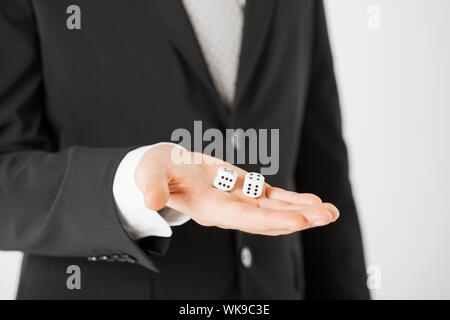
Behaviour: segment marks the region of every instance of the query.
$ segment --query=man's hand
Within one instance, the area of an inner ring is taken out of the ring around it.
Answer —
[[[259,199],[251,199],[242,195],[242,186],[246,171],[220,160],[203,154],[189,152],[179,147],[170,145],[161,145],[149,150],[142,158],[135,172],[135,181],[138,187],[144,195],[145,205],[152,210],[159,210],[166,206],[174,209],[185,214],[201,225],[206,226],[214,226],[226,229],[235,229],[250,233],[275,236],[292,233],[314,227],[323,226],[335,221],[339,216],[339,212],[336,207],[328,203],[323,203],[317,196],[310,194],[301,194],[270,186],[266,182],[263,194]],[[235,171],[238,175],[235,187],[231,192],[224,192],[213,187],[212,183],[216,172],[219,167],[227,167]],[[181,157],[185,160],[180,164]],[[173,161],[175,154],[177,161]]]

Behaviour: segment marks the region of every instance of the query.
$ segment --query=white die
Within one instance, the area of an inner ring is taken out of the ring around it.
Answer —
[[[245,196],[252,198],[257,198],[261,196],[264,188],[264,184],[265,180],[263,175],[254,172],[250,172],[245,175],[245,178],[242,191]]]
[[[233,189],[237,179],[237,174],[233,170],[223,167],[222,167],[217,170],[216,175],[214,179],[213,186],[217,188],[218,189],[225,191],[230,191]]]

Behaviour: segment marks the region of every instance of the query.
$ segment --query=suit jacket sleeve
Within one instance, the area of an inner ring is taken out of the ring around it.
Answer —
[[[298,188],[300,192],[311,192],[320,196],[324,201],[333,203],[340,209],[341,217],[337,222],[329,226],[302,232],[302,241],[304,253],[306,281],[306,298],[311,299],[369,299],[369,294],[366,285],[365,265],[359,224],[348,175],[348,163],[346,147],[342,135],[340,110],[325,17],[324,7],[322,1],[316,1],[316,9],[313,60],[310,79],[296,178]]]
[[[115,211],[112,187],[115,172],[120,161],[130,149],[126,148],[92,148],[81,146],[72,146],[59,150],[55,147],[57,143],[45,115],[44,84],[40,59],[37,29],[28,0],[1,0],[0,6],[0,250],[19,250],[26,253],[50,256],[79,257],[118,254],[126,254],[135,258],[137,262],[152,270],[157,270],[148,254],[129,238],[123,229]]]

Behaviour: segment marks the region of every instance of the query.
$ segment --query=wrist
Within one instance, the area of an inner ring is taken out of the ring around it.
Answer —
[[[138,187],[135,181],[134,176],[139,163],[146,153],[153,148],[159,147],[164,143],[141,147],[133,150],[126,154],[118,166],[113,183],[113,192],[117,213],[125,229],[132,239],[139,239],[150,236],[170,237],[172,233],[171,226],[176,226],[185,223],[189,218],[180,213],[168,209],[161,211],[161,215],[157,210],[152,210],[144,203],[144,194]]]

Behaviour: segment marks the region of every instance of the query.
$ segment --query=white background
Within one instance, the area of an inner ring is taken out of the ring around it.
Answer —
[[[373,291],[373,297],[381,299],[450,299],[450,212],[448,208],[450,193],[450,72],[450,0],[327,0],[329,23],[341,96],[345,133],[349,148],[352,170],[351,175],[363,230],[368,265],[377,265],[381,271],[381,289]],[[0,299],[14,298],[18,279],[21,254],[0,252]],[[367,16],[366,11],[369,5],[378,5],[381,10],[381,30],[369,30],[366,25]]]

